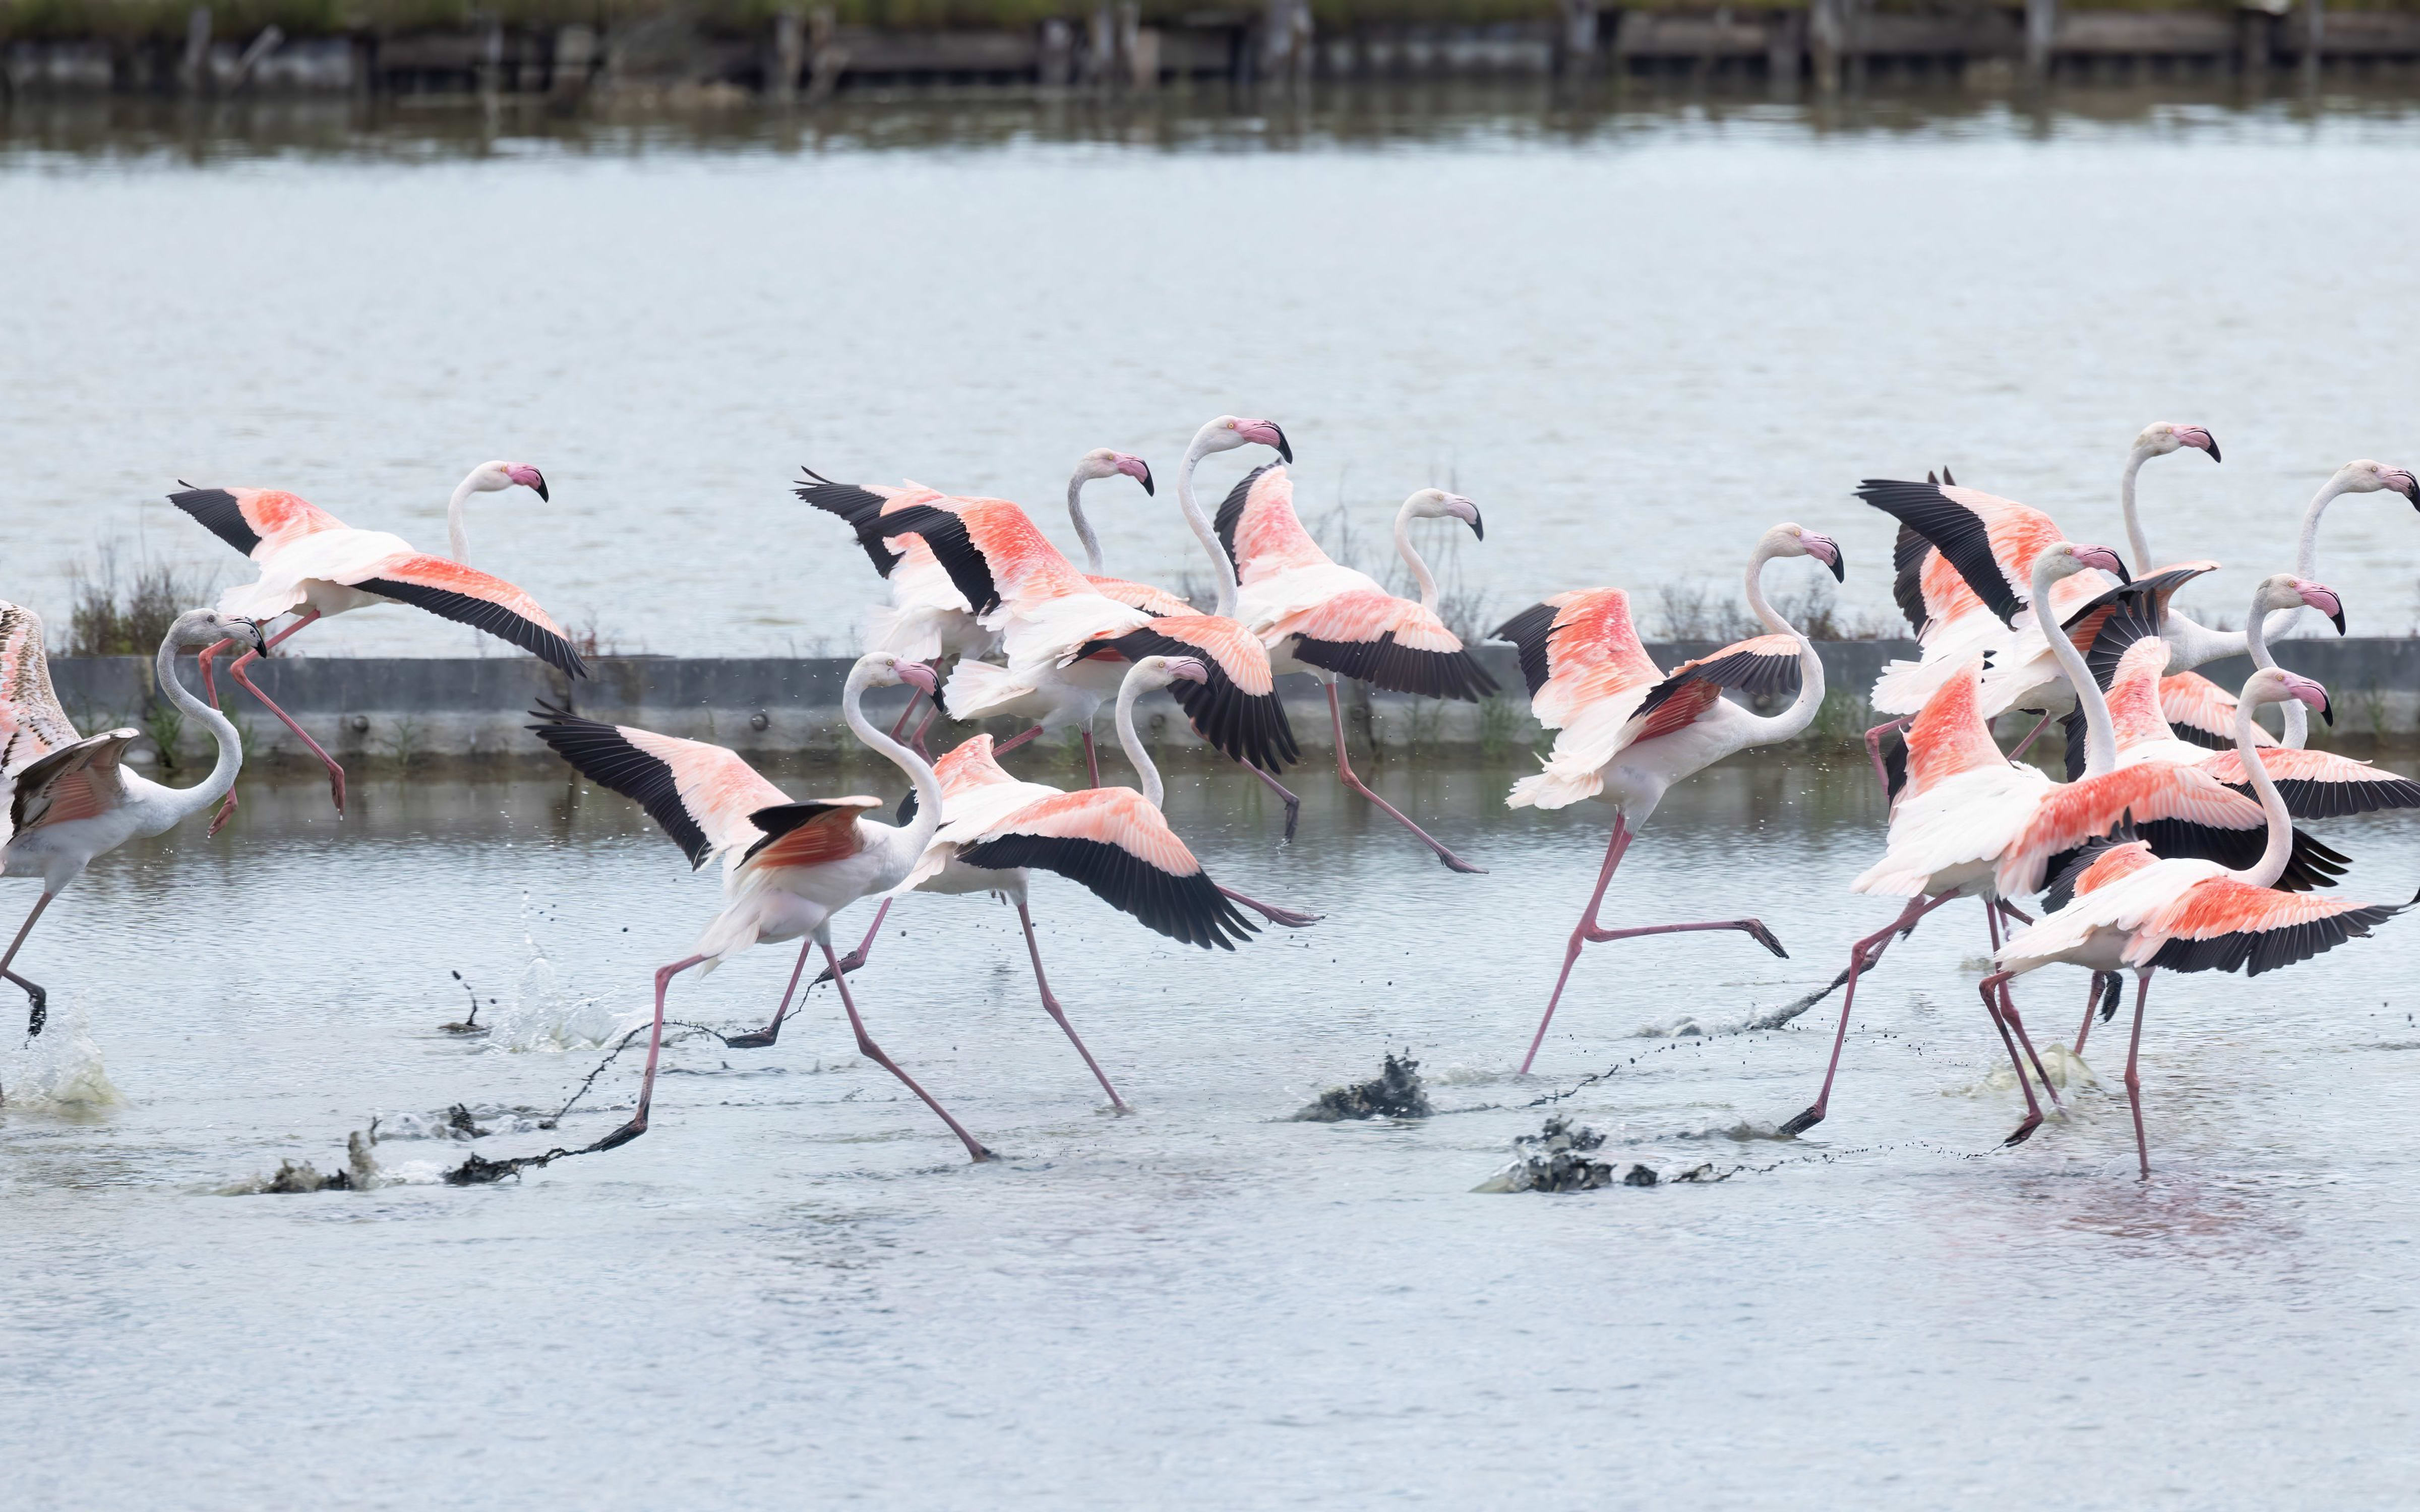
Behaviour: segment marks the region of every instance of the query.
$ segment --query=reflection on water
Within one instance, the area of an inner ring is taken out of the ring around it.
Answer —
[[[346,1450],[309,1458],[323,1503],[516,1503],[609,1480],[626,1500],[751,1506],[779,1485],[892,1505],[1262,1504],[1390,1497],[1557,1504],[1605,1475],[1611,1408],[1626,1502],[1752,1504],[1838,1485],[1864,1506],[1930,1506],[1979,1477],[2013,1480],[2070,1442],[2090,1451],[2089,1505],[2146,1505],[2190,1461],[2195,1501],[2255,1504],[2285,1476],[2348,1504],[2391,1504],[2411,1312],[2375,1275],[2420,1229],[2405,1140],[2414,1114],[2405,924],[2273,977],[2172,979],[2155,990],[2144,1057],[2157,1181],[2134,1182],[2119,1022],[2094,1036],[2100,1076],[2022,1149],[1997,1148],[2022,1108],[1975,1002],[1976,911],[1944,909],[1868,979],[1830,1120],[1797,1143],[1758,1137],[1811,1096],[1830,1038],[1828,1008],[1773,1031],[1642,1038],[1682,1012],[1715,1026],[1805,993],[1887,908],[1843,890],[1874,847],[1879,811],[1862,765],[1735,762],[1676,792],[1624,861],[1608,923],[1759,914],[1793,951],[1787,961],[1721,934],[1592,948],[1531,1079],[1514,1070],[1602,852],[1604,814],[1502,810],[1511,768],[1381,768],[1373,779],[1488,873],[1450,875],[1391,825],[1306,772],[1302,839],[1281,846],[1257,785],[1221,769],[1173,774],[1171,819],[1222,880],[1329,917],[1223,953],[1173,949],[1055,878],[1037,881],[1034,911],[1055,989],[1139,1114],[1116,1119],[1035,1001],[1013,915],[980,899],[907,899],[856,982],[873,1032],[1008,1160],[980,1170],[854,1046],[827,987],[768,1052],[675,1042],[645,1139],[485,1190],[438,1185],[444,1167],[591,1139],[627,1116],[639,1068],[626,1054],[556,1131],[541,1130],[714,908],[717,891],[627,804],[550,778],[445,784],[368,779],[341,825],[316,781],[254,785],[227,835],[184,833],[106,858],[46,917],[25,961],[61,1007],[47,1041],[81,1015],[124,1103],[101,1111],[16,1101],[30,1052],[0,1044],[0,1258],[26,1284],[0,1310],[0,1418],[51,1427],[12,1440],[3,1476],[12,1504],[262,1505],[299,1471],[259,1446],[264,1423]],[[1472,1194],[1551,1109],[1604,1133],[1621,1164],[1730,1172],[1729,1180],[1550,1197]],[[1409,1047],[1438,1115],[1418,1122],[1306,1124],[1289,1115]],[[760,1022],[790,968],[787,950],[760,949],[674,992],[675,1016],[723,1028]],[[2392,821],[2334,825],[2358,891],[2404,897],[2420,852]],[[328,1173],[376,1118],[373,1191],[223,1196],[300,1160]],[[2085,993],[2081,973],[2043,972],[2017,988],[2045,1035],[2062,1033]],[[791,792],[898,789],[871,769],[785,773]],[[503,1026],[548,1011],[599,1025],[550,1038]],[[2259,1433],[2230,1433],[2247,1378],[2261,1381]],[[500,1032],[467,1040],[460,971]]]

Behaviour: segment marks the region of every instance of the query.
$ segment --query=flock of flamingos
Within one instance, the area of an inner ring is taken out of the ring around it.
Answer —
[[[655,973],[654,1027],[635,1114],[589,1149],[612,1149],[646,1132],[670,984],[758,943],[802,939],[797,968],[768,1025],[730,1045],[775,1043],[811,955],[819,950],[862,1053],[899,1079],[982,1161],[991,1153],[870,1037],[849,987],[894,896],[909,890],[1004,896],[1022,923],[1041,1000],[1121,1112],[1125,1105],[1050,991],[1027,909],[1032,871],[1059,872],[1164,936],[1230,950],[1260,927],[1317,920],[1218,886],[1162,815],[1163,782],[1133,722],[1138,695],[1166,687],[1202,738],[1280,794],[1291,840],[1299,804],[1279,775],[1300,758],[1274,678],[1307,671],[1326,687],[1339,777],[1457,872],[1477,871],[1371,789],[1350,765],[1336,688],[1343,678],[1401,693],[1476,701],[1496,685],[1436,613],[1436,583],[1408,538],[1413,519],[1451,517],[1484,534],[1471,500],[1425,487],[1401,506],[1394,540],[1420,596],[1407,600],[1326,556],[1295,514],[1289,441],[1274,422],[1224,416],[1199,430],[1175,478],[1175,497],[1210,565],[1218,601],[1208,613],[1164,589],[1109,577],[1080,501],[1087,483],[1123,476],[1155,490],[1142,459],[1102,449],[1081,458],[1066,503],[1088,561],[1079,571],[1016,504],[918,486],[854,486],[806,474],[798,497],[845,523],[890,590],[845,684],[843,713],[858,740],[902,769],[912,788],[889,824],[871,795],[795,801],[725,748],[541,708],[534,733],[586,778],[639,802],[697,867],[722,858],[723,904],[689,954]],[[1783,1130],[1800,1134],[1826,1116],[1858,979],[1927,915],[1960,897],[1980,902],[1995,961],[1979,992],[2027,1102],[2013,1145],[2043,1119],[2035,1089],[2058,1097],[2009,990],[2012,979],[2058,963],[2093,973],[2074,1049],[2118,1008],[2126,970],[2138,979],[2126,1074],[2143,1176],[2149,1172],[2137,1068],[2145,1002],[2156,971],[2274,970],[2364,934],[2402,908],[2327,894],[2347,859],[2295,824],[2420,804],[2420,785],[2304,744],[2309,711],[2331,717],[2324,688],[2276,665],[2270,647],[2309,608],[2345,627],[2338,595],[2311,578],[2322,512],[2340,494],[2393,489],[2420,507],[2414,474],[2365,460],[2342,467],[2305,506],[2294,568],[2260,581],[2241,632],[2205,628],[2169,607],[2179,587],[2218,564],[2196,560],[2157,569],[2134,501],[2138,469],[2180,448],[2220,454],[2205,428],[2158,423],[2137,436],[2122,471],[2121,508],[2136,576],[2113,548],[2074,542],[2041,512],[1938,478],[1866,482],[1857,496],[1899,521],[1893,588],[1922,651],[1879,677],[1868,746],[1892,810],[1881,858],[1850,886],[1905,905],[1849,950],[1840,1019],[1819,1096]],[[235,806],[240,741],[219,709],[213,657],[325,764],[341,814],[343,769],[246,675],[251,663],[318,618],[397,601],[486,630],[579,677],[587,670],[557,625],[521,589],[469,566],[463,511],[472,494],[548,485],[535,467],[494,461],[466,476],[450,502],[451,555],[429,555],[277,490],[183,487],[170,501],[257,564],[259,579],[178,618],[156,656],[159,689],[216,739],[217,762],[201,782],[169,789],[127,768],[132,728],[80,737],[52,693],[35,614],[0,602],[0,769],[8,801],[4,874],[40,879],[43,889],[0,963],[43,1023],[45,992],[12,966],[52,898],[100,855],[217,806],[213,835]],[[1735,931],[1785,953],[1756,918],[1604,928],[1598,914],[1627,850],[1669,787],[1733,753],[1802,734],[1825,695],[1816,647],[1765,596],[1766,564],[1797,557],[1845,577],[1834,539],[1786,521],[1762,533],[1746,557],[1745,598],[1765,632],[1667,671],[1650,659],[1620,587],[1559,592],[1506,621],[1537,719],[1558,734],[1541,770],[1512,786],[1508,805],[1552,810],[1596,798],[1613,809],[1606,857],[1521,1068],[1528,1072],[1585,945],[1674,932]],[[999,758],[1045,730],[1078,732],[1093,785],[1070,793],[1012,775]],[[1249,445],[1277,452],[1208,513],[1194,499],[1193,473],[1205,455]],[[980,733],[933,761],[923,739],[938,713],[1030,721],[1005,742]],[[1104,702],[1139,786],[1101,786],[1093,727]],[[2067,781],[2017,758],[2063,715]],[[879,897],[873,927],[845,958],[832,945],[833,915]],[[887,733],[861,707],[868,688],[912,687],[908,710]],[[2233,695],[2191,669],[2242,653],[2256,669]],[[1990,721],[2011,710],[2040,717],[2019,748],[2003,752]],[[176,673],[184,649],[195,649],[207,702]],[[2254,720],[2267,704],[2283,706],[2282,742]],[[1779,702],[1778,713],[1755,715],[1726,691]]]

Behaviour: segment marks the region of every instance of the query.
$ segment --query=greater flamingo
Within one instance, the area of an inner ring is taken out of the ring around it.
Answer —
[[[389,602],[406,603],[499,637],[541,657],[571,676],[586,676],[586,666],[567,637],[527,594],[511,583],[469,567],[458,559],[468,550],[459,527],[459,503],[470,492],[492,486],[526,486],[542,492],[545,481],[535,469],[521,464],[487,464],[467,477],[449,514],[455,560],[416,551],[398,535],[351,528],[290,492],[247,488],[185,488],[168,501],[259,565],[259,579],[224,594],[217,607],[224,615],[266,623],[293,610],[299,616],[258,648],[246,648],[228,671],[326,765],[337,812],[345,812],[345,774],[339,763],[246,676],[247,666],[317,619]],[[217,703],[211,659],[222,647],[204,649],[199,660],[206,692]],[[214,834],[238,806],[231,788],[210,827]]]
[[[1621,589],[1600,588],[1559,594],[1509,620],[1495,636],[1515,643],[1540,723],[1561,732],[1541,773],[1519,780],[1507,798],[1508,807],[1553,810],[1596,796],[1615,806],[1612,838],[1589,904],[1570,938],[1555,988],[1521,1069],[1527,1074],[1584,945],[1652,934],[1739,929],[1780,957],[1787,953],[1764,924],[1753,918],[1606,930],[1596,924],[1600,904],[1627,847],[1671,785],[1740,750],[1793,738],[1809,726],[1824,696],[1823,668],[1810,641],[1770,606],[1761,583],[1764,564],[1776,557],[1812,557],[1841,579],[1845,565],[1837,542],[1791,522],[1765,532],[1750,557],[1745,579],[1747,603],[1768,632],[1664,672],[1649,657],[1631,623],[1627,595]],[[1762,694],[1783,689],[1794,669],[1800,683],[1794,702],[1776,717],[1753,716],[1720,697],[1725,687]]]
[[[1398,821],[1456,872],[1483,872],[1454,854],[1364,783],[1352,768],[1337,685],[1345,676],[1395,692],[1477,702],[1497,690],[1494,681],[1437,616],[1436,580],[1410,541],[1410,522],[1422,518],[1458,518],[1483,540],[1482,517],[1471,500],[1437,488],[1422,488],[1408,497],[1398,512],[1393,532],[1396,548],[1419,588],[1418,603],[1391,594],[1366,575],[1332,562],[1302,526],[1293,507],[1293,483],[1284,466],[1272,463],[1249,474],[1232,490],[1216,517],[1217,539],[1234,560],[1240,583],[1237,614],[1266,644],[1274,671],[1309,671],[1323,684],[1329,708],[1339,779]]]
[[[755,943],[808,937],[763,1043],[778,1035],[811,945],[835,966],[829,919],[849,903],[891,889],[908,874],[938,829],[944,798],[930,764],[866,721],[861,703],[866,688],[904,684],[933,694],[935,674],[920,662],[877,651],[858,659],[842,691],[844,718],[861,742],[899,767],[914,786],[919,807],[914,820],[898,827],[863,817],[882,803],[870,795],[795,802],[734,752],[718,746],[577,717],[565,711],[540,708],[534,732],[590,780],[638,801],[698,867],[717,853],[724,857],[723,907],[700,937],[692,953],[657,971],[650,1044],[638,1107],[631,1120],[587,1148],[613,1149],[646,1133],[669,985],[678,973],[702,964],[707,970]],[[834,975],[860,1052],[891,1072],[944,1121],[977,1163],[991,1153],[877,1045],[864,1028],[843,972]]]
[[[30,1002],[29,1033],[39,1034],[45,1018],[46,990],[11,968],[32,929],[55,896],[96,858],[132,840],[159,835],[211,805],[231,789],[243,760],[240,736],[223,715],[187,691],[175,671],[178,651],[234,640],[256,651],[264,643],[260,625],[206,609],[190,609],[174,621],[154,657],[157,686],[181,713],[210,732],[217,758],[203,780],[183,789],[169,788],[125,768],[126,748],[142,732],[126,727],[81,737],[52,691],[39,620],[30,609],[0,601],[0,795],[8,803],[8,825],[0,841],[0,876],[40,878],[42,891],[0,959],[0,977],[23,988]]]
[[[2150,1175],[2137,1068],[2144,1011],[2153,971],[2246,970],[2250,976],[2294,964],[2358,936],[2407,907],[2274,890],[2293,846],[2290,819],[2251,734],[2255,710],[2264,704],[2294,698],[2332,718],[2324,688],[2308,679],[2274,668],[2256,670],[2238,696],[2237,750],[2267,818],[2268,844],[2253,866],[2232,870],[2209,860],[2154,857],[2149,844],[2121,836],[2089,848],[2070,877],[2073,900],[2011,937],[1994,956],[1998,968],[1979,984],[1986,1003],[2012,979],[2055,963],[2075,964],[2101,973],[2135,970],[2138,987],[2125,1080],[2132,1107],[2142,1179]]]
[[[1139,482],[1147,495],[1156,496],[1156,485],[1147,462],[1140,457],[1103,447],[1084,455],[1070,480],[1067,491],[1067,512],[1086,556],[1086,580],[1106,596],[1156,616],[1188,616],[1197,612],[1189,601],[1163,588],[1107,576],[1102,550],[1096,534],[1083,510],[1080,492],[1088,482],[1123,474]]]

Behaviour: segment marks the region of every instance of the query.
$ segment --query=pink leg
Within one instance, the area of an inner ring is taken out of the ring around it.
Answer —
[[[2020,761],[2025,752],[2051,721],[2052,716],[2046,712],[2028,733],[2009,751],[2008,759],[2012,762]]]
[[[1037,724],[996,745],[994,752],[995,756],[1002,755],[1032,740],[1042,733],[1042,727]]]
[[[925,745],[925,737],[930,727],[937,719],[941,710],[937,703],[926,715],[908,741],[909,746],[917,754],[929,762],[931,758]]]
[[[0,975],[16,983],[27,993],[29,1000],[28,1036],[39,1036],[46,1018],[46,993],[44,989],[8,969],[38,919],[41,917],[54,894],[46,890],[40,896],[10,943],[5,955],[0,955]]]
[[[634,1117],[623,1126],[587,1147],[587,1153],[611,1149],[637,1138],[647,1131],[653,1084],[657,1073],[664,1015],[665,997],[671,980],[680,972],[697,964],[706,958],[702,955],[694,955],[659,969],[656,974],[655,1012],[641,1096]]]
[[[1284,805],[1285,816],[1283,830],[1283,840],[1290,842],[1295,837],[1300,809],[1300,799],[1275,777],[1249,762],[1239,761],[1238,764],[1256,778],[1279,796]]]
[[[1228,887],[1219,887],[1218,890],[1225,897],[1259,913],[1271,924],[1290,928],[1304,928],[1320,921],[1324,916],[1285,909],[1264,903]]]
[[[842,971],[827,937],[818,938],[861,1054],[885,1068],[932,1109],[961,1140],[973,1161],[979,1163],[996,1158],[879,1048],[864,1028],[848,988],[845,973]]]
[[[2086,1009],[2073,1046],[2073,1053],[2080,1057],[2094,1023],[2096,1011],[2106,992],[2114,996],[2116,992],[2122,992],[2122,980],[2114,973],[2095,972],[2091,976],[2088,989]],[[2114,1012],[2114,1002],[2110,1011]]]
[[[2138,1144],[2139,1179],[2148,1180],[2150,1173],[2148,1159],[2148,1148],[2140,1092],[2140,1082],[2137,1064],[2142,1026],[2152,971],[2145,968],[2138,973],[2138,992],[2126,1072],[2123,1079],[2128,1090]]]
[[[1330,706],[1339,778],[1349,787],[1383,810],[1431,849],[1449,870],[1466,873],[1483,873],[1484,870],[1464,860],[1434,839],[1393,806],[1372,790],[1356,775],[1351,764],[1336,684],[1330,680],[1326,685],[1327,699]]]
[[[1093,733],[1089,728],[1082,733],[1082,744],[1088,770],[1089,787],[1096,789],[1101,785],[1097,756]]]
[[[1994,972],[1984,979],[1979,987],[1986,1010],[2002,1040],[2028,1109],[2027,1118],[2003,1141],[2004,1145],[2011,1146],[2024,1142],[2042,1121],[2043,1116],[2021,1060],[2017,1045],[2001,1015],[2000,1001],[2005,999],[2005,983],[2011,973]]]
[[[1909,717],[1903,717],[1869,729],[1865,737],[1870,760],[1877,774],[1878,781],[1887,798],[1890,792],[1890,785],[1886,767],[1881,753],[1881,741],[1885,734],[1907,726],[1910,722]]]
[[[869,957],[877,933],[894,899],[886,897],[880,904],[876,915],[859,946],[839,961],[838,967],[843,973],[861,968]],[[832,978],[832,971],[827,970],[820,973],[811,985],[819,985]]]
[[[891,738],[895,741],[899,739],[909,719],[920,705],[923,696],[921,689],[912,690],[909,702],[889,733]]]
[[[333,800],[341,818],[345,810],[346,783],[344,770],[296,721],[264,693],[247,677],[245,667],[260,657],[258,653],[247,651],[229,667],[230,675],[250,692],[317,756],[329,770]],[[267,640],[267,649],[271,650],[319,616],[318,610],[306,610],[296,622]],[[212,823],[210,833],[215,833],[234,808],[232,790],[229,798]]]
[[[2004,1023],[2011,1030],[2054,1104],[2058,1105],[2061,1100],[2028,1037],[2005,980],[1999,992],[1998,1004]],[[1997,925],[2001,905],[1996,900],[1987,902],[1987,925],[1990,931],[1993,954],[1995,959],[2002,940]]]
[[[779,1032],[813,947],[811,938],[802,942],[797,964],[775,1013],[765,1029],[724,1038],[726,1048],[758,1048],[770,1046],[777,1042]]]
[[[1793,1137],[1823,1121],[1828,1109],[1828,1099],[1839,1063],[1858,978],[1863,972],[1873,967],[1894,938],[1910,932],[1920,918],[1958,895],[1953,892],[1928,901],[1920,897],[1911,898],[1897,919],[1883,930],[1855,942],[1845,976],[1845,996],[1827,1071],[1818,1099],[1807,1109],[1782,1126],[1779,1133]]]
[[[197,653],[197,660],[208,702],[214,710],[222,707],[214,679],[213,659],[218,653],[233,644],[229,640],[220,640]],[[206,837],[214,837],[228,821],[239,805],[237,789],[231,785],[221,807],[214,815],[206,832]]]
[[[1120,1113],[1130,1112],[1068,1020],[1048,986],[1025,901],[1020,897],[1016,903],[1031,955],[1042,1005],[1067,1036]]]

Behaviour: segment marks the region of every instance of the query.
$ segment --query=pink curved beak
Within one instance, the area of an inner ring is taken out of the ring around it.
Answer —
[[[1144,489],[1147,495],[1156,496],[1155,483],[1149,464],[1140,457],[1119,453],[1116,465],[1117,471],[1138,481]]]
[[[515,463],[507,466],[504,472],[512,483],[532,488],[543,500],[551,500],[547,485],[539,470],[532,466]]]
[[[1845,565],[1843,554],[1837,541],[1830,537],[1811,532],[1801,535],[1802,543],[1810,554],[1832,570],[1837,581],[1845,582]]]
[[[2076,548],[2074,555],[2079,563],[2089,567],[2097,567],[2110,572],[2118,578],[2121,582],[2129,582],[2133,580],[2121,558],[2112,548],[2102,546],[2084,546]]]
[[[2410,470],[2397,470],[2386,473],[2388,484],[2415,505],[2420,508],[2420,482]]]
[[[2286,689],[2291,696],[2318,711],[2325,723],[2332,727],[2333,723],[2332,706],[2324,687],[2314,680],[2288,673]]]
[[[2211,433],[2206,428],[2199,426],[2180,426],[2175,428],[2175,434],[2181,444],[2205,450],[2216,463],[2222,460],[2220,449]]]
[[[2340,636],[2346,634],[2346,622],[2340,597],[2332,590],[2323,585],[2301,580],[2297,585],[2304,603],[2327,616],[2335,625]]]
[[[938,698],[938,678],[932,668],[921,662],[900,661],[894,669],[901,682],[930,697]]]
[[[1280,427],[1276,423],[1266,420],[1253,419],[1241,421],[1236,427],[1236,433],[1246,440],[1269,446],[1277,450],[1283,460],[1290,464],[1294,460],[1289,444]]]
[[[1179,657],[1171,660],[1166,669],[1171,679],[1207,684],[1209,677],[1208,669],[1200,659],[1191,657]]]

